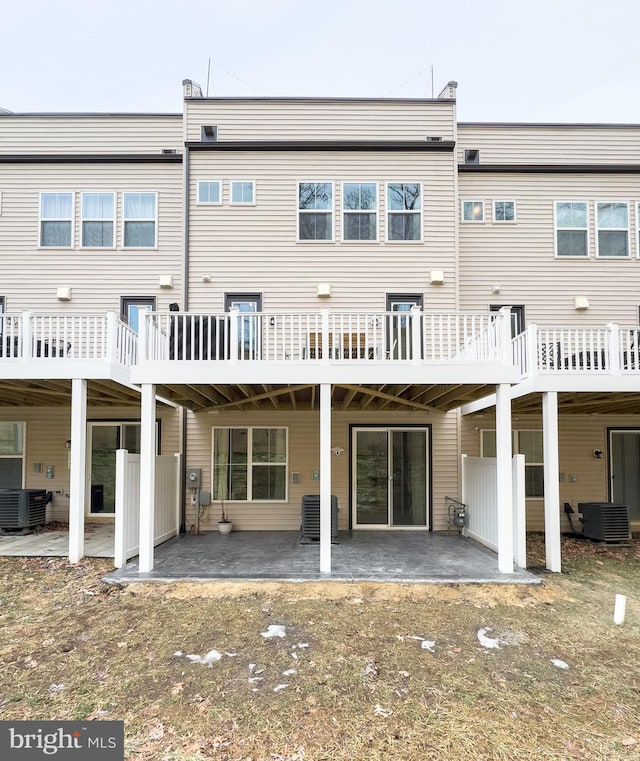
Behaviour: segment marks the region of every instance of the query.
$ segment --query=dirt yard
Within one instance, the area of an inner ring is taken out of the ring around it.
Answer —
[[[640,760],[640,540],[627,547],[601,546],[577,540],[563,540],[564,575],[542,574],[542,586],[365,584],[194,583],[116,587],[101,582],[109,562],[88,560],[74,567],[59,559],[0,558],[0,719],[121,719],[125,721],[126,757],[132,761],[335,761],[537,761],[541,759]],[[612,623],[615,594],[627,596],[626,618],[622,626]],[[544,550],[541,539],[533,538],[529,548],[532,566],[543,565]]]

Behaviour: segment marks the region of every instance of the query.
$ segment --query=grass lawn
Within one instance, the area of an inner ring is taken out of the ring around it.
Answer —
[[[372,584],[368,583],[241,584],[222,583],[110,586],[100,580],[110,567],[108,561],[92,560],[73,566],[60,559],[0,558],[0,719],[121,719],[125,721],[126,757],[134,761],[250,761],[430,761],[536,761],[544,759],[640,759],[640,540],[627,547],[607,547],[567,538],[563,541],[564,575],[543,574],[542,586]],[[623,626],[612,623],[615,593],[627,594],[627,615]],[[541,539],[532,538],[529,549],[532,566],[544,564]]]

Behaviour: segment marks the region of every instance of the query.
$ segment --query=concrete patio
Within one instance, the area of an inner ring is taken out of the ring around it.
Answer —
[[[156,548],[154,571],[140,573],[135,561],[107,576],[106,580],[115,583],[126,583],[139,581],[214,580],[257,580],[310,581],[319,580],[413,582],[418,583],[514,583],[537,584],[541,579],[520,568],[513,575],[498,572],[497,555],[464,537],[443,533],[396,531],[378,531],[340,532],[338,544],[332,545],[332,573],[328,575],[319,573],[319,546],[315,544],[300,544],[298,531],[244,531],[222,536],[215,532],[177,537]]]
[[[9,533],[0,535],[0,556],[29,557],[69,557],[69,535],[68,530],[60,530],[46,530],[23,535]],[[86,524],[85,529],[85,555],[89,557],[114,558],[114,524]]]

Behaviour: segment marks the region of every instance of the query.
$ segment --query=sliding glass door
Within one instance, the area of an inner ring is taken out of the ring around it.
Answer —
[[[354,428],[353,433],[353,527],[427,527],[428,523],[429,441],[428,428],[377,428]]]

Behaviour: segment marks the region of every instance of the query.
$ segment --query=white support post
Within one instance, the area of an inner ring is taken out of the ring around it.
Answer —
[[[420,306],[416,305],[412,305],[410,312],[411,336],[412,345],[411,350],[412,354],[411,358],[414,363],[418,363],[422,359],[421,344],[422,331],[421,328],[421,320],[422,312]]]
[[[22,343],[21,350],[23,359],[29,359],[33,357],[33,313],[29,312],[22,312]]]
[[[512,438],[510,384],[501,384],[496,386],[496,452],[497,486],[498,540],[498,563],[499,571],[503,573],[512,573],[514,569],[513,515],[512,492]]]
[[[558,407],[557,392],[545,392],[542,396],[543,422],[544,472],[544,503],[546,568],[553,572],[561,572],[560,510],[559,485]]]
[[[106,317],[106,330],[105,353],[105,358],[108,362],[115,363],[117,359],[117,319],[114,312],[107,312]]]
[[[320,516],[320,572],[328,574],[331,572],[331,429],[331,384],[323,383],[320,387]],[[323,348],[328,345],[323,344]]]
[[[621,367],[620,334],[620,327],[614,323],[609,323],[606,325],[608,340],[608,351],[607,360],[609,369],[612,375],[619,375]]]
[[[321,340],[320,347],[316,347],[316,359],[319,355],[323,364],[328,364],[333,351],[336,357],[341,356],[340,351],[342,347],[332,347],[332,342],[330,339],[330,331],[329,310],[325,309],[321,309]]]
[[[141,409],[140,473],[140,520],[139,543],[139,572],[148,572],[153,569],[154,561],[154,529],[155,507],[155,468],[156,446],[155,419],[155,384],[142,384]]]
[[[510,307],[506,306],[500,309],[499,312],[501,316],[500,331],[500,341],[501,349],[500,353],[502,360],[505,364],[513,364],[512,336],[511,331],[511,324],[512,316]]]
[[[84,522],[86,491],[86,455],[87,441],[86,437],[87,421],[87,380],[74,378],[72,384],[71,435],[70,464],[69,538],[69,563],[78,563],[84,555]]]
[[[240,313],[237,307],[231,307],[229,310],[229,322],[230,344],[230,354],[229,361],[232,363],[237,363],[239,356],[242,356],[244,347],[240,345],[240,341],[244,342],[244,337],[242,334]]]

